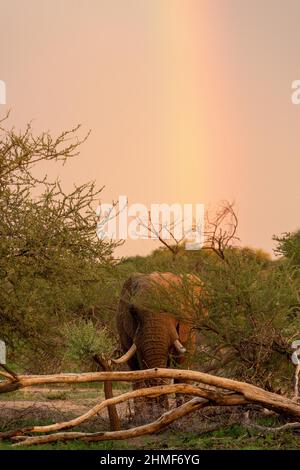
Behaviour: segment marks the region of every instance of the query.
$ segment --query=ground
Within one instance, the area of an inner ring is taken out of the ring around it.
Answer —
[[[86,443],[78,441],[31,447],[26,447],[32,449],[142,449],[146,450],[155,449],[173,450],[178,449],[245,449],[300,449],[300,433],[288,431],[276,435],[272,432],[264,432],[254,429],[247,428],[241,424],[244,410],[229,408],[211,408],[200,411],[192,416],[184,418],[167,429],[156,434],[125,441],[110,441],[95,443]],[[0,395],[0,431],[5,431],[22,426],[41,425],[65,420],[79,415],[86,411],[103,398],[102,385],[85,386],[59,387],[52,389],[45,387],[25,389],[14,393]],[[101,430],[109,430],[109,424],[106,410],[74,430],[93,432]],[[127,404],[122,404],[118,407],[123,429],[132,426],[130,409]],[[257,422],[268,426],[281,424],[275,416],[261,416],[254,410],[250,410]],[[11,449],[11,441],[0,441],[0,450],[6,450]],[[121,389],[114,390],[115,395],[125,392],[127,385],[121,385]],[[27,449],[24,445],[16,449]]]

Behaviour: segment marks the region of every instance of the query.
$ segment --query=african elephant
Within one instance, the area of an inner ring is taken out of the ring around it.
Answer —
[[[185,361],[184,354],[189,344],[193,344],[193,336],[190,326],[164,311],[151,311],[142,305],[141,299],[144,293],[149,293],[157,285],[167,288],[171,284],[180,286],[183,277],[170,273],[161,273],[155,272],[150,274],[142,274],[138,273],[132,274],[124,284],[121,294],[117,314],[117,327],[121,345],[124,355],[113,362],[120,363],[127,362],[131,370],[135,370],[151,368],[162,368],[170,366],[172,357],[175,363],[179,364]],[[158,400],[153,399],[143,400],[144,405],[148,402],[148,411],[154,414],[153,406],[149,407],[149,403],[156,403],[155,408],[167,407],[168,399],[165,397]],[[157,385],[163,381],[153,380],[146,383],[136,381],[134,388],[152,385]],[[135,410],[139,406],[135,402]],[[146,412],[144,408],[143,415]]]

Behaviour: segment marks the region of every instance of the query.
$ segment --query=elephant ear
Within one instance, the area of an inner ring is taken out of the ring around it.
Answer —
[[[129,305],[129,311],[136,325],[137,326],[141,324],[143,324],[145,317],[147,318],[151,312],[145,308],[141,307],[139,303],[137,305],[135,302],[131,302]]]
[[[188,341],[191,331],[190,327],[188,324],[181,322],[180,321],[177,327],[177,330],[180,342],[181,342],[184,344]]]

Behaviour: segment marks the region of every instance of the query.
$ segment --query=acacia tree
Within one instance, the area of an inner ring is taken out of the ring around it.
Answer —
[[[53,368],[50,358],[59,362],[59,348],[62,341],[60,334],[62,324],[71,318],[82,315],[96,304],[99,294],[99,285],[104,284],[105,274],[112,264],[112,255],[115,244],[109,241],[99,240],[96,235],[96,215],[93,207],[99,199],[101,188],[97,189],[94,183],[87,183],[74,188],[71,192],[65,193],[59,181],[51,181],[45,176],[37,177],[36,173],[40,170],[39,164],[54,161],[63,163],[79,154],[79,148],[86,138],[78,139],[79,126],[54,137],[47,131],[35,136],[30,123],[23,132],[5,128],[6,118],[0,122],[0,307],[1,337],[19,357],[19,362],[24,362],[26,354],[35,361],[34,368],[38,369],[38,363],[44,367],[46,357]]]
[[[300,230],[291,233],[289,232],[285,233],[281,236],[274,236],[273,239],[277,242],[277,246],[275,250],[276,254],[284,257],[292,262],[295,266],[300,266]]]
[[[224,251],[224,259],[212,250],[197,253],[199,260],[195,265],[195,276],[185,276],[181,288],[171,284],[167,286],[156,286],[156,294],[146,299],[147,308],[159,311],[166,311],[189,323],[197,333],[198,338],[193,367],[205,372],[211,372],[247,381],[275,391],[294,393],[293,382],[295,368],[291,360],[293,341],[300,338],[300,324],[299,309],[300,287],[299,268],[287,260],[279,262],[273,261],[261,251],[227,245]],[[193,264],[182,264],[181,273],[192,273],[189,269]]]

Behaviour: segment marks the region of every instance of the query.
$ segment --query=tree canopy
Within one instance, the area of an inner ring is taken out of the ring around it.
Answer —
[[[103,271],[111,268],[113,250],[116,244],[109,241],[99,240],[96,235],[96,224],[95,203],[99,201],[101,190],[92,182],[76,187],[69,193],[65,193],[59,180],[51,181],[46,176],[36,177],[41,162],[46,163],[52,161],[63,163],[78,155],[80,146],[86,140],[77,138],[79,126],[54,137],[47,132],[35,136],[30,123],[23,132],[5,128],[6,120],[0,122],[0,308],[1,336],[16,354],[35,356],[35,364],[42,363],[45,356],[59,362],[58,353],[62,323],[83,315],[97,303],[103,277]]]

